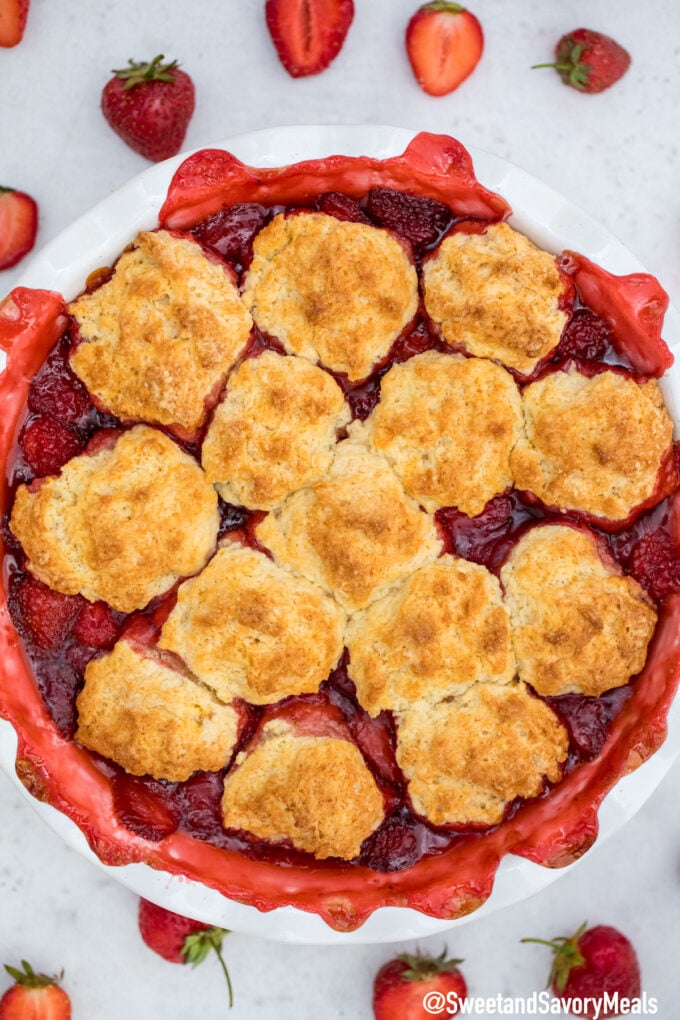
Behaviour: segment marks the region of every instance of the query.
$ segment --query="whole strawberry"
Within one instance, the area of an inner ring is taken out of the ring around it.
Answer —
[[[455,1016],[457,1004],[467,998],[467,987],[458,965],[462,960],[446,959],[446,948],[437,958],[419,955],[402,954],[385,964],[378,972],[374,981],[373,1008],[376,1020],[426,1020],[434,1015]]]
[[[405,37],[407,53],[413,72],[420,87],[429,95],[442,96],[455,90],[472,72],[482,56],[484,41],[481,24],[472,13],[460,4],[449,0],[430,0],[417,10],[408,23]]]
[[[596,31],[580,28],[561,37],[555,48],[556,62],[534,65],[534,68],[552,67],[557,70],[564,83],[580,91],[590,93],[599,93],[615,84],[627,71],[631,63],[630,54],[612,38]]]
[[[138,921],[140,933],[147,946],[167,961],[179,964],[190,964],[194,967],[201,963],[213,949],[217,956],[227,982],[230,1008],[233,1004],[233,990],[229,974],[222,955],[222,941],[228,931],[222,928],[214,927],[164,909],[151,902],[141,898],[139,904]]]
[[[620,932],[613,927],[601,925],[588,929],[585,923],[570,937],[559,937],[552,940],[528,939],[521,940],[549,946],[553,950],[554,958],[549,977],[549,983],[554,994],[564,1002],[570,998],[589,999],[592,1004],[590,1011],[579,1014],[592,1020],[620,1015],[607,1007],[605,994],[631,1000],[640,999],[641,989],[639,965],[635,951],[629,940]]]
[[[177,60],[163,64],[164,55],[158,55],[150,62],[136,63],[130,59],[128,68],[113,71],[114,77],[105,86],[102,93],[101,106],[104,117],[112,128],[132,149],[148,159],[157,162],[176,154],[181,148],[195,105],[195,90],[191,78],[178,67]]]
[[[38,208],[34,199],[28,194],[9,187],[0,186],[0,270],[11,268],[19,262],[34,246],[38,227]]]
[[[49,977],[43,974],[36,974],[28,962],[22,961],[22,970],[5,964],[5,969],[16,983],[5,992],[0,1000],[0,1020],[71,1020],[71,1005],[68,995],[59,985],[62,975],[58,977]]]

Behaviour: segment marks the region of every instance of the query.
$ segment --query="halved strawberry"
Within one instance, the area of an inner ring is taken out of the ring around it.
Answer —
[[[11,268],[21,260],[34,246],[38,224],[38,208],[33,198],[27,194],[11,188],[0,186],[0,270]],[[0,36],[2,32],[2,19],[0,15]]]
[[[63,976],[63,972],[57,977],[49,977],[43,974],[36,974],[26,961],[22,961],[22,970],[5,964],[5,969],[16,983],[5,992],[0,1001],[0,1020],[70,1020],[72,1015],[69,997],[58,983]]]
[[[432,0],[419,8],[409,22],[406,32],[406,48],[415,77],[423,90],[432,96],[442,96],[455,90],[473,71],[482,55],[484,42],[482,28],[477,18],[460,4],[443,0]]]
[[[12,576],[9,597],[10,612],[20,628],[40,649],[51,650],[60,647],[69,635],[74,621],[84,602],[80,596],[65,595],[53,590],[30,574]]]
[[[18,44],[23,36],[27,18],[30,0],[0,0],[0,46],[9,48]]]
[[[291,76],[298,77],[316,74],[326,69],[340,51],[354,16],[354,0],[266,0],[265,13],[267,26],[281,62]]]

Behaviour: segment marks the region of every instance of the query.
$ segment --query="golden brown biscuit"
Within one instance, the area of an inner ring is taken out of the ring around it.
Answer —
[[[282,720],[266,723],[260,740],[252,751],[239,755],[239,765],[227,774],[222,804],[224,827],[247,830],[258,837],[273,842],[290,841],[296,848],[309,852],[319,859],[335,857],[351,860],[359,854],[362,842],[382,823],[384,812],[383,798],[357,747],[345,740],[331,737],[299,736]]]
[[[451,695],[457,694],[478,681],[511,682],[515,672],[515,662],[511,644],[509,618],[503,603],[498,579],[482,566],[449,556],[444,556],[408,577],[388,595],[353,616],[346,631],[346,643],[350,653],[349,674],[356,684],[358,701],[372,716],[384,709],[400,711],[421,700],[435,703]]]
[[[162,231],[139,234],[132,249],[120,256],[111,279],[92,293],[83,295],[68,309],[77,321],[82,341],[71,354],[71,366],[103,405],[122,419],[140,419],[193,430],[201,424],[205,415],[205,401],[223,380],[249,337],[252,321],[225,266],[206,257],[197,242]]]
[[[336,664],[342,652],[345,615],[341,608],[315,585],[279,567],[262,553],[235,543],[222,547],[203,572],[180,587],[176,606],[163,626],[159,646],[178,653],[197,677],[212,688],[224,702],[239,696],[254,704],[274,703],[289,695],[314,692]]]
[[[236,743],[239,727],[239,716],[232,706],[223,704],[203,685],[177,671],[152,652],[141,655],[125,640],[120,640],[110,653],[89,662],[85,672],[85,687],[77,698],[78,726],[75,739],[84,746],[120,764],[127,772],[175,782],[185,781],[196,770],[218,771],[228,763]]]
[[[215,547],[219,521],[216,494],[198,464],[163,433],[142,424],[120,434],[113,445],[91,455],[83,454],[71,459],[58,474],[17,490],[10,526],[29,558],[28,567],[42,582],[65,594],[80,593],[91,601],[103,600],[124,613],[144,607],[153,597],[167,591],[179,577],[192,575],[204,565]]]
[[[489,225],[483,234],[451,232],[423,265],[424,299],[428,315],[439,326],[446,341],[452,344],[461,344],[471,354],[492,359],[527,375],[559,342],[569,315],[558,307],[564,288],[554,256],[534,246],[527,238],[504,223]]]
[[[530,693],[523,683],[509,685],[477,684],[459,697],[433,706],[423,702],[398,717],[397,760],[408,781],[408,791],[415,811],[436,825],[494,825],[502,820],[506,805],[517,797],[529,798],[542,793],[545,778],[556,783],[562,778],[561,763],[565,761],[568,750],[568,734],[548,705]]]
[[[331,375],[301,358],[281,356],[266,350],[260,357],[245,360],[230,378],[225,399],[216,410],[202,448],[202,462],[207,475],[226,502],[266,510],[276,506],[290,493],[322,478],[330,464],[338,430],[348,422],[350,414],[341,390]]]
[[[622,686],[645,665],[648,644],[654,631],[657,615],[641,587],[633,578],[623,576],[615,562],[603,562],[594,537],[590,534],[567,526],[546,525],[531,528],[518,543],[501,572],[501,579],[505,589],[520,677],[542,695],[556,695],[574,692],[597,696],[612,688]]]
[[[654,493],[661,461],[671,447],[673,426],[657,382],[652,380],[640,385],[630,378],[610,370],[588,377],[573,369],[550,374],[526,387],[522,399],[526,431],[510,456],[517,488],[530,490],[548,505],[579,510],[616,520],[625,519],[634,508]]]
[[[272,511],[256,528],[257,537],[273,554],[277,561],[297,571],[329,592],[351,613],[384,595],[397,580],[440,555],[441,543],[432,517],[424,513],[405,493],[386,461],[357,444],[346,441],[339,444],[327,479],[290,496],[279,509]]]
[[[291,216],[278,215],[254,238],[254,256],[244,284],[243,299],[260,329],[279,338],[287,350],[346,374],[353,380],[364,378],[388,352],[393,342],[417,313],[418,287],[416,271],[403,246],[387,231],[365,224],[341,221],[332,216],[307,212]]]
[[[479,514],[489,499],[512,484],[510,453],[520,434],[523,423],[519,391],[511,375],[500,366],[487,360],[438,353],[430,351],[393,366],[381,381],[381,400],[367,421],[352,426],[352,438],[366,442],[388,459],[409,494],[431,513],[442,506],[455,506],[471,517]]]

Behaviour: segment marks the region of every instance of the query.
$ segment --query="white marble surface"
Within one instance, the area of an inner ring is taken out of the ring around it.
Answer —
[[[402,46],[403,28],[418,0],[356,0],[357,16],[341,56],[323,76],[293,82],[279,66],[262,22],[262,0],[194,0],[193,5],[148,0],[141,6],[128,0],[33,0],[25,41],[13,51],[0,51],[0,183],[30,190],[41,206],[40,244],[50,240],[61,228],[146,165],[111,132],[99,114],[98,99],[110,67],[162,51],[181,60],[196,82],[199,103],[185,143],[191,148],[243,131],[280,124],[374,122],[446,132],[518,163],[564,193],[620,236],[680,302],[678,116],[680,104],[680,10],[673,0],[658,0],[652,7],[627,0],[517,1],[511,5],[482,0],[472,5],[486,31],[483,63],[457,93],[437,100],[423,95],[412,80]],[[0,776],[0,962],[26,957],[48,971],[64,967],[76,1017],[193,1020],[197,1014],[218,1015],[224,1004],[219,969],[210,962],[194,973],[158,960],[137,939],[135,897],[65,847],[33,814],[4,776]],[[450,950],[466,959],[464,969],[474,995],[529,994],[543,986],[548,964],[541,948],[519,946],[522,935],[553,936],[586,920],[619,925],[638,946],[646,991],[659,997],[663,1020],[678,1016],[680,997],[675,977],[680,915],[680,769],[675,768],[633,821],[545,892],[518,907],[463,926],[448,938]],[[238,996],[233,1019],[369,1020],[372,974],[396,947],[318,948],[284,946],[234,934],[225,945]],[[529,64],[545,59],[560,32],[582,25],[610,32],[633,53],[633,68],[619,86],[600,96],[581,96],[564,87],[551,71],[529,72]],[[0,293],[9,290],[22,269],[0,274]],[[427,940],[437,951],[444,939]]]

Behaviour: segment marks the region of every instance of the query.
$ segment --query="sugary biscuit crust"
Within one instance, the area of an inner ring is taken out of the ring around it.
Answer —
[[[517,797],[529,798],[542,793],[545,778],[556,783],[563,777],[560,765],[567,758],[568,734],[548,705],[531,695],[523,683],[509,685],[477,684],[461,696],[434,706],[420,703],[398,717],[397,759],[408,781],[408,790],[415,811],[436,825],[494,825],[502,820],[506,805]]]
[[[362,842],[382,823],[384,812],[383,798],[358,749],[346,740],[327,737],[297,736],[283,721],[273,721],[266,725],[254,750],[239,756],[240,764],[226,776],[222,806],[224,827],[246,830],[258,837],[273,842],[289,841],[296,847],[321,859],[333,857],[351,860],[359,854]]]
[[[202,573],[180,587],[176,606],[163,626],[159,646],[179,654],[194,674],[212,688],[224,702],[240,697],[254,704],[274,703],[290,695],[314,692],[336,664],[342,652],[345,615],[342,609],[318,587],[278,566],[262,553],[231,542],[221,548]]]
[[[527,238],[504,223],[491,224],[482,234],[452,231],[423,265],[424,297],[427,313],[440,329],[447,343],[463,345],[471,355],[495,359],[523,374],[528,374],[559,342],[569,314],[558,307],[564,287],[553,255],[536,247]]]
[[[374,226],[340,220],[328,215],[306,212],[291,216],[277,215],[254,239],[254,256],[244,284],[243,299],[260,329],[279,338],[289,352],[318,362],[355,380],[368,376],[374,364],[386,356],[394,340],[415,316],[418,303],[417,273],[402,244],[388,232]]]
[[[253,508],[269,510],[281,503],[287,495],[322,478],[329,467],[338,430],[349,422],[349,408],[337,383],[328,373],[301,358],[284,357],[267,350],[259,357],[245,360],[229,379],[226,397],[216,410],[202,448],[202,463],[208,477],[226,502]]]
[[[352,426],[352,437],[365,442],[388,459],[409,494],[431,513],[442,506],[454,506],[470,516],[480,514],[489,499],[511,486],[510,454],[520,434],[523,422],[518,388],[509,373],[499,365],[484,359],[443,354],[430,351],[393,366],[381,381],[381,400],[367,421]]]
[[[361,445],[346,441],[339,444],[327,479],[290,496],[279,509],[270,513],[256,528],[257,537],[273,554],[277,561],[297,571],[331,593],[350,614],[384,595],[402,577],[438,557],[442,544],[432,517],[424,513],[405,493],[386,461]]]
[[[61,593],[84,595],[89,601],[103,600],[124,613],[143,608],[154,597],[168,590],[179,577],[189,576],[202,568],[215,547],[219,521],[216,495],[198,464],[163,433],[141,424],[119,435],[114,445],[91,455],[79,455],[66,464],[58,476],[47,477],[34,486],[21,485],[17,490],[10,526],[28,556],[28,568],[42,581]]]
[[[501,580],[505,589],[520,677],[542,695],[557,695],[576,692],[595,697],[623,685],[643,668],[649,643],[656,625],[657,615],[639,584],[631,577],[623,576],[615,562],[603,562],[593,535],[567,526],[546,525],[531,528],[517,544],[501,572]]]
[[[480,681],[507,683],[513,679],[516,667],[511,644],[508,613],[502,603],[500,586],[497,578],[482,566],[449,556],[444,556],[405,579],[393,592],[353,617],[347,628],[346,641],[350,654],[349,674],[356,684],[358,701],[373,716],[385,709],[400,711],[421,700],[438,702]]]
[[[139,233],[132,249],[123,253],[110,280],[92,293],[83,295],[68,309],[77,321],[82,339],[71,355],[71,365],[92,393],[108,409],[123,420],[139,419],[166,425],[178,425],[190,431],[199,427],[205,416],[205,402],[227,374],[248,339],[252,323],[226,267],[207,258],[198,244],[165,231]]]
[[[177,782],[185,781],[196,770],[219,771],[228,763],[236,743],[239,727],[239,716],[231,706],[223,704],[203,685],[176,671],[159,658],[138,654],[126,640],[120,640],[111,652],[90,662],[85,670],[85,687],[78,696],[78,729],[74,738],[84,746],[118,763],[129,773]]]
[[[604,371],[590,378],[573,369],[552,373],[526,387],[522,399],[525,422],[525,432],[510,457],[518,488],[533,492],[548,505],[576,509],[615,520],[625,519],[634,508],[653,494],[662,460],[672,443],[673,424],[655,379],[640,385],[630,378],[611,371]]]

